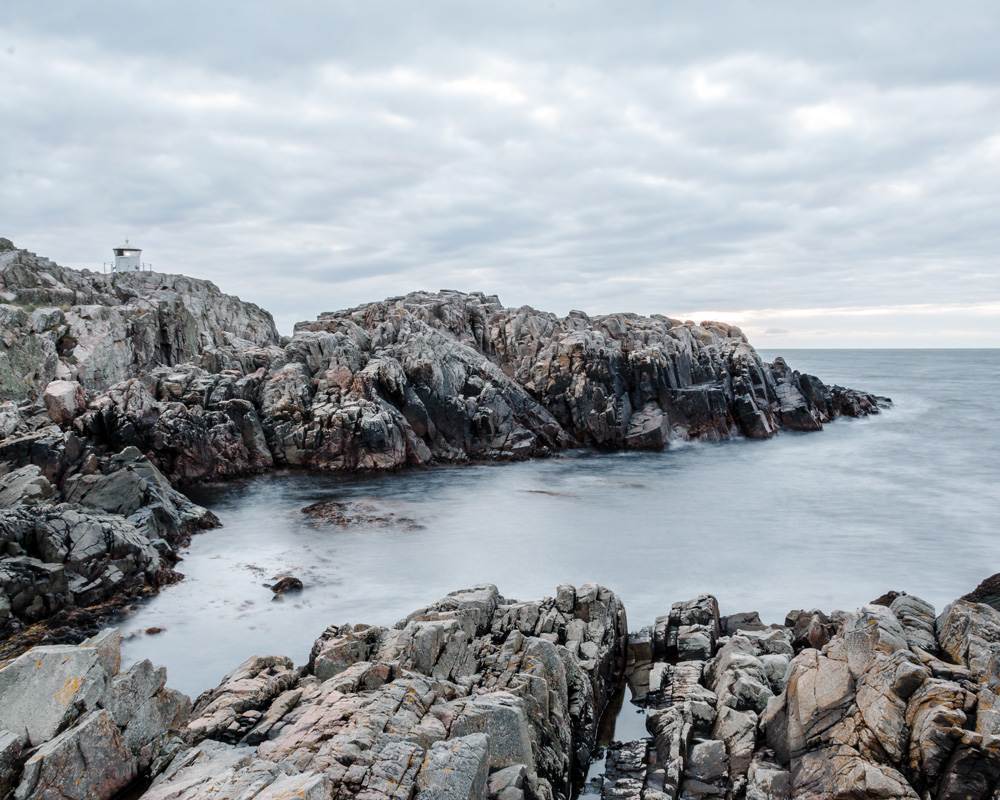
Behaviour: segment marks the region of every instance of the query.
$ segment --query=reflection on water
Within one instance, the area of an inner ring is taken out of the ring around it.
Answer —
[[[561,458],[513,464],[433,469],[375,477],[282,472],[191,493],[220,516],[225,527],[197,535],[179,567],[188,579],[169,588],[121,624],[124,632],[163,627],[161,635],[135,637],[125,646],[127,659],[149,658],[168,667],[171,686],[196,695],[252,654],[283,653],[302,663],[315,637],[330,623],[389,623],[452,590],[481,582],[494,582],[507,597],[533,599],[553,594],[558,583],[603,582],[623,596],[633,628],[649,623],[677,600],[712,591],[726,612],[758,610],[765,621],[780,621],[790,608],[852,608],[893,588],[919,594],[939,608],[1000,568],[1000,461],[994,451],[1000,436],[1000,351],[801,351],[786,353],[790,365],[840,383],[892,396],[896,408],[874,419],[840,421],[817,434],[784,434],[770,441],[676,446],[658,454],[573,454]],[[340,525],[311,520],[300,509],[323,500],[366,503],[377,517],[402,518],[418,525]],[[276,602],[265,585],[278,574],[296,575],[307,587]]]
[[[572,798],[598,796],[602,795],[602,790],[606,767],[607,748],[614,742],[630,742],[648,737],[645,708],[633,703],[631,699],[625,700],[633,694],[624,678],[616,691],[609,700],[602,714],[596,738],[596,748],[592,759],[587,766],[586,772],[576,777],[573,787]]]

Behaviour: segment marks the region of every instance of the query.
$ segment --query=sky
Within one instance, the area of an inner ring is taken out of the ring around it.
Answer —
[[[416,290],[454,289],[497,293],[505,304],[555,311],[656,313],[736,323],[760,347],[996,347],[1000,324],[1000,4],[984,2],[761,2],[389,0],[259,2],[0,0],[0,236],[67,266],[98,269],[127,236],[156,270],[202,277],[273,312],[281,332],[318,314]]]

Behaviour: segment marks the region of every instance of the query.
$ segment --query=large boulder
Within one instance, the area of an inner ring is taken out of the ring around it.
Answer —
[[[84,411],[86,406],[86,401],[83,388],[77,381],[55,380],[47,384],[43,393],[43,400],[49,415],[56,424],[67,425]]]

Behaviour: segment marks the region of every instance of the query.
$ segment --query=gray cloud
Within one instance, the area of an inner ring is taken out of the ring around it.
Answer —
[[[1000,16],[992,2],[966,3],[947,15],[930,2],[707,4],[576,2],[483,4],[463,2],[289,3],[34,3],[0,0],[0,235],[72,266],[97,266],[125,234],[141,245],[156,268],[203,276],[274,311],[282,329],[319,312],[420,288],[483,289],[506,301],[560,311],[712,312],[778,344],[991,344],[1000,330],[997,205],[1000,188],[1000,63],[994,56]]]

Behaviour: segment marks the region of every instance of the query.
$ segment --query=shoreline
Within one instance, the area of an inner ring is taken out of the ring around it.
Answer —
[[[284,792],[313,799],[367,791],[432,799],[571,800],[581,795],[617,800],[660,794],[667,798],[760,797],[782,800],[868,790],[883,798],[911,798],[926,790],[941,798],[990,798],[1000,779],[1000,573],[939,612],[915,596],[891,591],[852,612],[792,611],[783,624],[764,625],[753,611],[722,615],[713,595],[677,603],[651,624],[629,631],[625,607],[610,588],[561,585],[553,598],[523,602],[505,598],[490,584],[458,590],[391,626],[331,625],[316,641],[307,662],[297,666],[282,655],[254,655],[193,701],[163,686],[169,675],[142,660],[120,674],[119,633],[107,630],[78,647],[39,647],[0,670],[0,689],[23,686],[25,700],[0,704],[0,723],[14,731],[13,771],[0,774],[26,800],[63,786],[65,748],[92,747],[101,725],[117,724],[122,734],[121,763],[94,762],[82,778],[98,798],[134,785],[146,800],[255,797],[265,800]],[[43,687],[68,675],[80,698],[55,727],[44,727],[50,717]],[[636,738],[614,741],[607,732],[619,700],[625,712],[643,710],[645,733],[630,722],[623,728]],[[119,688],[155,700],[156,714],[137,727],[137,711],[120,712]],[[104,670],[104,693],[82,694],[96,670]],[[632,698],[619,694],[625,680]]]

